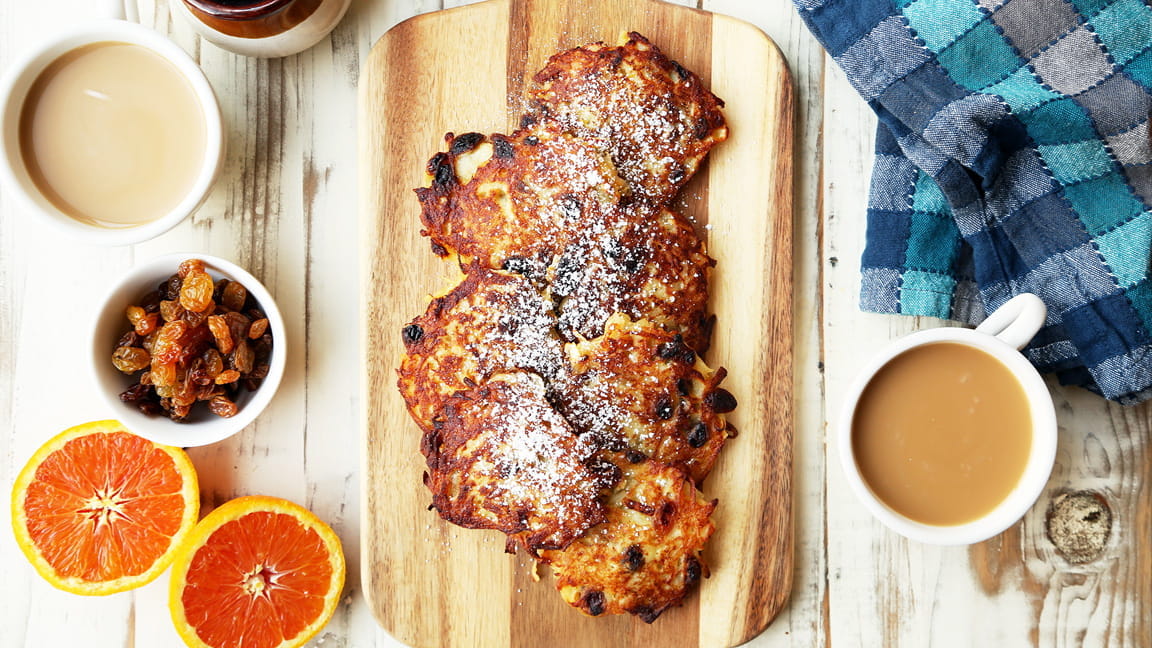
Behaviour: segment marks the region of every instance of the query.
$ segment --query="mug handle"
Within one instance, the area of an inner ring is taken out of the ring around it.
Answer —
[[[1047,309],[1043,301],[1036,295],[1029,293],[1021,293],[1006,302],[987,317],[975,330],[995,337],[1018,350],[1022,349],[1035,335],[1046,321]]]

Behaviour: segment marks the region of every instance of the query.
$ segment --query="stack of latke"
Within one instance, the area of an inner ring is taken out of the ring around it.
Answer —
[[[705,500],[698,489],[732,430],[723,417],[737,403],[720,385],[726,371],[709,369],[699,358],[709,345],[708,274],[714,263],[689,222],[667,206],[713,146],[728,137],[720,102],[697,78],[633,31],[622,46],[588,45],[555,55],[534,79],[532,108],[513,135],[469,133],[445,137],[449,148],[429,161],[430,186],[418,190],[422,221],[435,253],[456,260],[465,277],[402,330],[405,349],[398,386],[423,434],[421,448],[429,467],[424,479],[440,517],[461,526],[504,531],[509,552],[519,547],[551,566],[562,598],[590,615],[632,613],[651,623],[708,573],[699,553],[714,529],[710,516],[717,502]]]

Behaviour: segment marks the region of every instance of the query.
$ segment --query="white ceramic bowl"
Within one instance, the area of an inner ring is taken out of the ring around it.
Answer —
[[[214,92],[199,66],[177,45],[159,33],[135,23],[119,20],[102,20],[75,27],[42,44],[8,68],[0,82],[0,177],[10,194],[19,197],[26,213],[56,231],[89,243],[104,245],[126,245],[148,240],[169,230],[198,208],[206,198],[216,178],[224,157],[224,132],[219,108]],[[26,96],[36,79],[47,66],[62,55],[84,45],[100,42],[121,42],[142,46],[161,56],[175,66],[191,85],[198,99],[204,119],[205,133],[204,160],[191,188],[173,209],[149,222],[135,226],[111,228],[87,224],[70,217],[42,195],[29,175],[20,150],[19,123]]]
[[[271,401],[281,381],[285,367],[288,346],[283,318],[268,290],[248,272],[231,262],[214,256],[194,253],[180,253],[162,256],[139,264],[131,269],[112,288],[102,303],[92,327],[92,369],[95,387],[106,402],[114,418],[122,422],[129,431],[156,442],[181,447],[200,446],[223,440],[248,426]],[[241,391],[236,402],[240,410],[231,418],[222,418],[208,412],[204,404],[197,403],[188,422],[176,423],[162,416],[146,416],[134,406],[120,402],[119,394],[137,382],[135,377],[124,374],[114,367],[111,360],[117,340],[130,328],[124,311],[130,304],[138,304],[140,299],[177,271],[180,263],[189,258],[203,259],[207,271],[215,279],[224,278],[240,282],[257,302],[269,321],[269,328],[274,340],[268,375],[255,392]]]

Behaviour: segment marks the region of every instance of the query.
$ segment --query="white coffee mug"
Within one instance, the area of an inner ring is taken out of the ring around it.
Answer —
[[[849,388],[837,430],[837,439],[841,463],[849,485],[857,497],[874,516],[890,529],[912,540],[939,545],[965,545],[985,540],[1000,533],[1021,519],[1042,493],[1053,467],[1057,445],[1057,423],[1051,395],[1038,372],[1019,351],[1028,343],[1044,323],[1047,308],[1037,296],[1025,293],[1014,297],[993,313],[975,329],[943,327],[916,332],[894,342],[871,359]],[[864,480],[854,452],[853,435],[854,419],[861,396],[877,373],[896,357],[914,348],[941,342],[947,342],[970,346],[990,354],[1011,373],[1022,389],[1028,406],[1032,435],[1030,447],[1021,477],[1003,500],[988,512],[969,522],[950,526],[926,524],[899,513],[879,498]]]
[[[219,107],[214,92],[200,68],[179,46],[153,30],[125,20],[108,19],[74,26],[43,43],[25,55],[7,70],[0,83],[0,178],[8,192],[23,202],[23,212],[57,231],[95,244],[122,245],[148,240],[170,229],[198,208],[206,198],[222,164],[224,151],[224,135]],[[64,212],[43,194],[29,173],[21,148],[21,117],[28,94],[37,78],[62,55],[84,46],[99,43],[127,43],[148,49],[172,64],[190,85],[202,112],[205,138],[203,160],[191,185],[175,207],[147,222],[137,225],[111,228],[83,222]]]

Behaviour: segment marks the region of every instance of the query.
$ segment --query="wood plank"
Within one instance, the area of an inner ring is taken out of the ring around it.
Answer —
[[[385,35],[367,60],[361,82],[361,180],[363,332],[367,360],[363,377],[364,405],[363,583],[376,617],[398,640],[417,645],[474,645],[477,641],[529,645],[582,641],[590,645],[737,645],[758,634],[779,610],[790,590],[792,563],[791,490],[792,379],[791,374],[791,95],[786,66],[775,47],[757,29],[713,14],[652,1],[565,3],[549,0],[497,0],[411,19]],[[416,444],[418,433],[394,387],[394,368],[401,351],[397,332],[446,281],[444,264],[430,254],[419,234],[418,207],[409,190],[422,182],[423,164],[439,147],[442,131],[510,129],[518,118],[526,79],[555,51],[595,40],[613,41],[626,30],[635,28],[710,82],[727,103],[733,135],[687,189],[681,204],[695,218],[719,263],[713,301],[719,324],[710,361],[730,368],[729,386],[743,403],[732,418],[742,433],[727,449],[704,492],[721,498],[717,532],[706,553],[713,575],[687,603],[650,627],[632,618],[586,619],[563,603],[547,582],[533,583],[526,559],[505,557],[497,534],[455,530],[424,509],[429,499],[419,481],[423,466]]]

